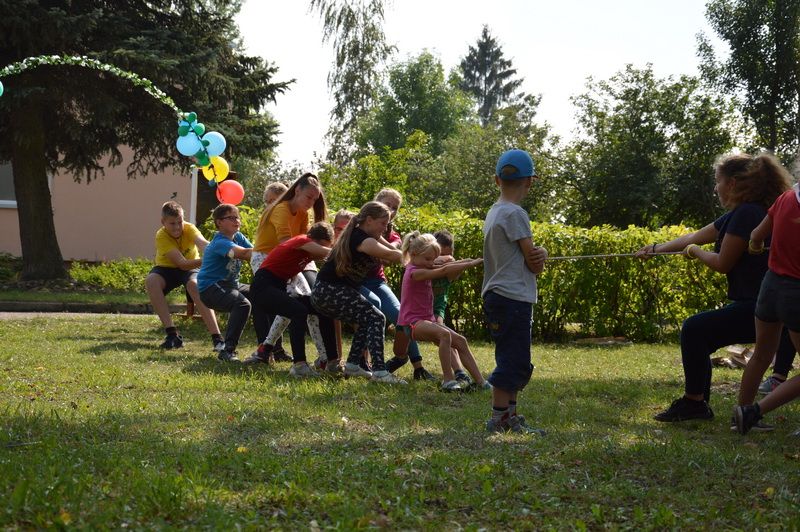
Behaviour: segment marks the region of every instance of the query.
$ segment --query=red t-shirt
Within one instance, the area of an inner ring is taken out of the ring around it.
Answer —
[[[287,281],[305,269],[305,267],[312,259],[311,255],[300,247],[312,241],[307,235],[298,235],[287,240],[275,247],[264,260],[259,269],[266,269],[279,278]]]
[[[772,236],[770,246],[768,267],[774,273],[800,279],[800,202],[794,189],[786,192],[779,197],[768,211],[768,215],[772,218],[773,223]]]

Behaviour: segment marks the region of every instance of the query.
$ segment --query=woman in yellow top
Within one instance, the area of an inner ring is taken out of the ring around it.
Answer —
[[[281,243],[295,236],[305,234],[313,223],[327,220],[327,207],[322,187],[317,176],[311,173],[305,173],[299,178],[270,206],[262,214],[256,231],[251,264],[253,272],[257,271],[267,254]],[[263,342],[269,331],[272,320],[254,319],[254,325],[259,343]],[[307,270],[301,273],[310,288],[314,286],[317,271]],[[309,223],[309,211],[313,208],[313,221]],[[276,346],[278,353],[281,347]]]

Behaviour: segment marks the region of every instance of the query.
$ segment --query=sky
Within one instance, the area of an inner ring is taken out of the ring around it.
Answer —
[[[403,61],[427,49],[441,60],[446,72],[456,67],[479,37],[484,23],[499,42],[506,58],[511,59],[519,77],[525,78],[521,89],[527,93],[543,95],[538,117],[552,126],[554,132],[568,139],[575,127],[574,111],[569,97],[584,93],[587,78],[607,79],[630,63],[639,68],[651,63],[658,77],[697,74],[697,34],[703,33],[712,38],[713,34],[705,19],[705,2],[700,0],[508,0],[387,0],[384,27],[387,41],[398,48],[393,60]],[[316,14],[308,12],[308,0],[246,0],[237,19],[247,54],[262,56],[279,68],[275,80],[297,79],[290,90],[267,107],[280,123],[278,155],[285,164],[295,163],[310,169],[317,155],[324,156],[327,148],[324,139],[332,106],[327,84],[327,75],[333,60],[332,46],[321,42],[322,25]]]

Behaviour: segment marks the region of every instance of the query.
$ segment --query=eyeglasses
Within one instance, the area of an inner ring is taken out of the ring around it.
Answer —
[[[226,217],[222,217],[221,220],[239,221],[240,221],[240,217],[236,216],[224,216]]]

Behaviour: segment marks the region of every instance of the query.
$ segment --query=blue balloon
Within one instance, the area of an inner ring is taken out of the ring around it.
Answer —
[[[185,156],[192,156],[200,150],[202,149],[202,144],[197,136],[193,134],[187,134],[186,136],[178,137],[176,144],[178,152]]]
[[[216,179],[212,179],[208,181],[208,183],[209,187],[214,188],[217,186]]]
[[[206,133],[202,138],[204,141],[208,141],[207,150],[209,156],[219,156],[225,151],[226,145],[226,140],[223,135],[215,131],[211,131]]]

